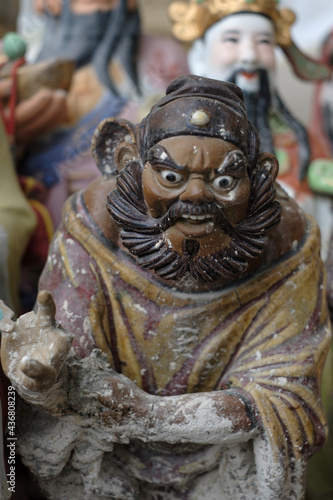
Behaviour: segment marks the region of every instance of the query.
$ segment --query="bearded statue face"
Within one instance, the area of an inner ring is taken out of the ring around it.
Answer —
[[[174,250],[182,254],[185,240],[192,239],[197,240],[199,255],[210,255],[230,242],[230,238],[221,225],[221,215],[234,227],[245,217],[250,197],[250,181],[248,173],[248,165],[244,154],[235,146],[225,141],[216,138],[192,136],[181,136],[165,139],[153,146],[148,153],[148,160],[144,167],[142,179],[143,194],[149,215],[155,218],[162,218],[175,207],[179,207],[173,222],[165,231],[165,236]]]
[[[136,259],[139,265],[154,272],[163,279],[172,280],[181,278],[188,273],[200,282],[213,282],[221,278],[228,281],[245,272],[250,260],[259,257],[267,240],[266,233],[279,222],[280,206],[274,201],[275,193],[273,182],[277,174],[277,162],[274,156],[267,153],[259,155],[256,168],[251,172],[245,154],[236,146],[221,139],[196,135],[181,135],[162,140],[151,147],[146,156],[144,165],[135,144],[122,143],[115,153],[116,163],[120,171],[117,182],[117,190],[108,195],[108,208],[113,219],[122,229],[121,236],[123,244]]]
[[[250,13],[242,13],[228,16],[211,26],[206,32],[203,38],[195,41],[189,53],[189,66],[192,73],[215,79],[234,82],[246,92],[258,92],[260,87],[260,74],[264,69],[269,76],[270,86],[273,82],[275,66],[275,35],[273,23],[266,16]]]

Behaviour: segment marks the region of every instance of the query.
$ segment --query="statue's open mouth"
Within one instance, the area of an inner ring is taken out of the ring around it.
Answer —
[[[215,227],[215,223],[212,218],[214,216],[185,216],[178,220],[175,225],[182,234],[187,237],[196,238],[204,236],[211,233]]]
[[[213,216],[212,214],[200,215],[193,215],[183,214],[181,218],[183,219],[187,219],[188,222],[199,222],[197,223],[205,222],[208,220],[213,218]]]
[[[252,72],[247,71],[243,71],[242,70],[241,75],[244,77],[248,79],[252,79],[256,77],[257,75],[258,77],[258,73],[255,71],[250,71]]]

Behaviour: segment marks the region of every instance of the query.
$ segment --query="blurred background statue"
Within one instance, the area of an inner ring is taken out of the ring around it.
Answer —
[[[90,160],[91,156],[87,153],[94,129],[105,117],[118,115],[133,89],[137,89],[136,67],[135,62],[137,38],[139,34],[139,18],[137,9],[134,3],[123,0],[118,4],[114,2],[90,2],[78,1],[73,4],[66,0],[53,3],[43,1],[35,2],[39,11],[43,11],[45,19],[44,39],[37,62],[57,58],[65,58],[74,62],[76,70],[70,91],[67,98],[68,120],[67,126],[58,129],[50,135],[44,136],[30,146],[23,157],[20,168],[24,174],[40,179],[48,189],[47,206],[56,227],[61,217],[61,208],[69,194],[87,184],[98,175],[98,170]],[[119,58],[117,64],[117,78],[111,77],[108,71],[109,60],[118,54]]]
[[[321,80],[329,77],[330,71],[326,66],[309,58],[298,49],[291,37],[290,29],[295,20],[293,12],[288,9],[281,9],[274,0],[256,0],[252,2],[241,0],[228,1],[208,0],[201,1],[191,0],[187,2],[172,2],[169,11],[174,24],[173,33],[179,39],[192,44],[188,56],[190,71],[195,74],[234,82],[243,89],[250,119],[258,129],[263,150],[274,152],[278,157],[280,166],[279,181],[291,196],[295,197],[303,208],[316,216],[316,209],[313,197],[305,179],[309,165],[314,158],[327,157],[329,154],[318,138],[309,133],[288,109],[276,88],[276,62],[275,47],[281,47],[298,77],[308,80]]]
[[[45,18],[44,36],[41,50],[36,61],[42,61],[54,57],[65,57],[75,62],[76,68],[72,84],[67,99],[68,115],[69,119],[67,126],[31,145],[22,162],[21,169],[26,174],[42,180],[48,189],[47,205],[55,227],[61,221],[61,206],[70,194],[88,185],[90,181],[100,174],[91,156],[90,145],[93,131],[103,119],[112,116],[124,116],[135,121],[140,118],[155,100],[163,93],[168,83],[175,77],[187,72],[186,54],[183,48],[175,41],[162,37],[154,38],[140,33],[140,23],[138,6],[135,0],[105,1],[93,0],[89,2],[80,0],[73,2],[67,0],[56,2],[55,8],[52,2],[38,1],[35,5]]]

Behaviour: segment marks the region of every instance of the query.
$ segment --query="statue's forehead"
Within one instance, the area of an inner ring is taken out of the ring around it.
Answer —
[[[274,26],[271,20],[267,17],[263,15],[250,12],[244,12],[230,15],[218,21],[207,29],[205,36],[212,36],[232,30],[240,34],[260,34],[265,33],[274,36],[275,32]]]
[[[158,162],[167,163],[171,161],[176,164],[182,165],[189,163],[201,164],[203,165],[210,161],[216,162],[220,163],[226,155],[233,152],[240,157],[244,157],[244,154],[238,147],[231,143],[218,138],[193,135],[182,135],[164,139],[153,146],[150,150],[149,158]]]

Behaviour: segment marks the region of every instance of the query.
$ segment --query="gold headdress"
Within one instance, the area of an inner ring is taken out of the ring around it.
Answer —
[[[169,14],[174,23],[173,30],[175,37],[182,41],[191,42],[197,38],[201,37],[211,25],[229,15],[241,12],[251,12],[265,15],[271,19],[275,27],[277,43],[283,47],[291,44],[290,27],[295,20],[295,14],[290,9],[278,9],[279,0],[190,0],[189,2],[181,1],[174,2],[170,5]]]
[[[242,12],[250,12],[264,15],[271,19],[275,29],[276,42],[284,51],[292,64],[295,71],[301,78],[308,80],[320,80],[330,78],[331,73],[327,66],[311,59],[300,51],[293,42],[290,33],[290,27],[294,23],[296,16],[292,10],[278,8],[279,0],[189,0],[185,1],[175,1],[170,4],[169,9],[169,14],[173,23],[173,35],[182,42],[192,42],[196,39],[201,38],[209,27],[220,20],[230,15]]]

